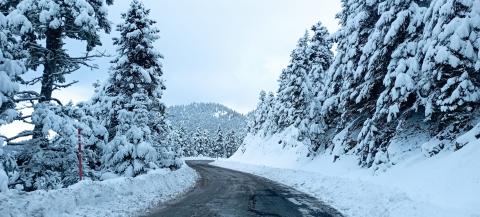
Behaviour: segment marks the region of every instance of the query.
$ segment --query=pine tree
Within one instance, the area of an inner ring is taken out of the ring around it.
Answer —
[[[18,76],[14,78],[25,85],[34,85],[40,83],[40,92],[32,90],[22,91],[14,96],[14,103],[26,103],[34,109],[31,116],[17,116],[16,119],[29,123],[33,123],[35,129],[22,132],[9,140],[19,147],[17,152],[16,161],[21,172],[18,178],[18,183],[23,185],[25,190],[48,189],[67,186],[77,181],[78,177],[72,178],[75,171],[71,166],[78,164],[73,144],[73,137],[83,123],[70,115],[73,105],[63,106],[60,101],[52,97],[52,91],[70,86],[76,82],[68,83],[64,77],[83,66],[94,67],[87,62],[98,55],[87,54],[80,57],[71,57],[64,48],[64,41],[68,39],[77,40],[86,42],[86,51],[91,52],[95,46],[100,45],[99,30],[109,32],[110,28],[105,7],[106,3],[102,0],[59,1],[49,0],[43,1],[25,0],[1,1],[2,13],[7,14],[8,26],[16,34],[22,37],[22,43],[12,43],[23,47],[23,49],[18,49],[15,55],[23,55],[22,50],[26,52],[26,69],[35,70],[42,66],[43,74],[27,80]],[[20,138],[26,138],[33,135],[33,139],[22,142],[15,142],[11,139]],[[48,138],[52,131],[56,134]]]
[[[213,152],[215,157],[219,158],[218,157],[222,158],[226,157],[226,148],[225,143],[224,134],[221,128],[219,127],[217,131],[215,140],[214,145],[215,143]]]
[[[108,141],[109,136],[106,128],[98,119],[96,115],[93,111],[90,103],[80,103],[75,107],[71,107],[69,114],[69,117],[71,117],[79,123],[77,128],[80,130],[80,136],[83,153],[84,170],[85,176],[95,180],[96,179],[100,178],[101,174],[100,175],[102,164],[101,160],[103,153],[104,149]]]
[[[373,31],[375,24],[379,18],[377,1],[346,0],[342,0],[342,11],[336,16],[340,21],[341,28],[332,36],[337,45],[337,53],[330,69],[327,75],[327,87],[321,94],[325,96],[321,111],[325,117],[328,117],[326,123],[334,123],[334,125],[345,126],[350,118],[372,109],[360,104],[355,103],[355,99],[351,94],[356,94],[352,86],[362,78],[353,73],[358,67],[362,52],[362,50],[367,42],[370,35]]]
[[[309,37],[307,31],[304,36],[298,41],[297,48],[291,53],[291,61],[288,67],[282,71],[282,74],[279,81],[280,85],[277,96],[276,105],[276,110],[278,118],[278,130],[283,130],[288,127],[293,125],[298,127],[307,115],[307,109],[309,96],[307,78],[307,74],[310,69],[308,62],[307,53]]]
[[[396,35],[396,38],[405,38],[395,48],[391,55],[387,69],[387,72],[383,80],[384,88],[377,101],[377,107],[374,115],[376,119],[384,119],[386,115],[387,123],[395,119],[401,114],[416,107],[417,107],[417,98],[416,94],[417,88],[415,81],[418,81],[420,74],[420,66],[419,62],[422,56],[418,54],[419,41],[422,36],[423,26],[423,15],[426,8],[417,6],[411,1],[409,7],[401,11],[397,19],[398,21],[396,26],[403,26],[403,31],[399,34],[397,28],[391,28],[391,35]],[[422,6],[429,6],[423,3]],[[401,16],[403,13],[405,17]]]
[[[146,9],[141,1],[133,0],[127,13],[122,14],[123,24],[118,25],[117,29],[120,33],[120,38],[114,38],[114,43],[117,47],[118,56],[114,61],[109,80],[105,89],[107,96],[112,99],[110,109],[114,112],[107,122],[110,138],[104,158],[105,166],[118,173],[128,176],[135,176],[157,167],[159,165],[168,167],[168,163],[176,160],[165,158],[158,162],[156,157],[175,156],[167,153],[172,151],[170,147],[161,145],[167,134],[165,119],[165,105],[159,101],[165,88],[162,78],[163,73],[160,61],[162,57],[153,46],[153,42],[159,38],[157,29],[153,26],[156,22],[148,18],[150,11]]]
[[[176,132],[178,136],[178,144],[180,145],[181,151],[181,155],[184,156],[189,156],[188,151],[190,143],[190,140],[186,130],[182,127],[178,128],[180,129],[175,129]]]
[[[23,53],[18,45],[20,44],[20,38],[12,32],[8,24],[11,21],[2,13],[0,13],[0,125],[6,124],[12,121],[18,117],[18,113],[15,109],[15,96],[19,89],[19,76],[25,72],[25,67],[21,58]],[[0,134],[0,145],[3,145],[3,139]]]
[[[41,83],[41,91],[38,93],[31,91],[25,94],[24,99],[30,101],[34,99],[41,103],[48,102],[60,102],[52,97],[53,91],[59,89],[71,86],[75,82],[67,83],[65,76],[77,70],[82,66],[95,67],[88,63],[89,60],[100,55],[93,55],[87,54],[81,57],[72,57],[64,47],[64,40],[69,39],[78,40],[86,42],[86,52],[92,51],[95,46],[101,45],[100,41],[99,30],[101,29],[108,33],[110,32],[110,24],[107,18],[105,4],[112,4],[112,1],[96,0],[80,0],[76,1],[56,0],[37,1],[35,0],[20,0],[11,5],[16,8],[8,15],[13,18],[12,25],[19,25],[18,30],[23,36],[25,48],[29,51],[28,68],[35,70],[40,66],[43,66],[43,74],[28,81],[23,81],[27,84],[32,85],[37,83]],[[34,122],[35,128],[33,132],[33,136],[36,144],[43,143],[42,146],[47,146],[46,134],[42,134],[42,124]]]
[[[249,126],[249,132],[253,134],[256,134],[262,129],[267,117],[268,108],[266,104],[266,93],[265,91],[261,91],[260,93],[258,105],[257,106],[253,113],[253,115],[250,121]]]
[[[264,136],[272,134],[278,130],[278,118],[277,113],[275,110],[276,98],[273,92],[269,92],[266,98],[266,104],[265,102],[266,112],[266,120],[263,127],[262,127],[264,132]]]
[[[324,87],[325,83],[325,73],[329,68],[332,63],[334,55],[331,50],[332,46],[332,42],[329,37],[330,37],[328,30],[323,26],[321,22],[319,22],[310,29],[313,31],[313,35],[310,40],[308,48],[306,52],[309,64],[311,68],[308,74],[308,78],[311,95],[316,96]]]
[[[106,142],[106,129],[98,125],[95,119],[84,112],[83,108],[76,107],[71,104],[61,106],[51,103],[40,103],[32,115],[38,122],[42,123],[42,132],[51,134],[50,135],[48,148],[43,148],[39,146],[35,146],[23,149],[15,159],[21,169],[17,182],[23,186],[24,190],[30,191],[40,189],[55,189],[71,185],[79,181],[78,172],[78,154],[77,150],[78,142],[78,128],[81,132],[80,137],[80,142],[84,148],[82,153],[85,172],[85,177],[94,180],[98,178],[98,169],[99,153]]]
[[[195,132],[193,135],[192,142],[191,142],[190,155],[188,156],[198,156],[203,154],[203,149],[202,151],[203,142],[201,136],[203,135],[198,127],[195,131]]]
[[[398,45],[404,42],[404,40],[409,38],[411,33],[413,35],[421,24],[417,18],[420,14],[416,13],[419,9],[418,5],[411,0],[398,2],[394,1],[385,1],[378,4],[378,13],[380,16],[372,29],[372,31],[368,36],[367,42],[361,50],[361,54],[358,65],[353,74],[354,80],[352,84],[349,98],[355,101],[354,102],[363,106],[375,106],[374,102],[383,88],[382,83],[385,76],[391,55]]]
[[[180,168],[182,164],[181,160],[180,160],[183,156],[183,152],[184,140],[180,134],[179,130],[175,129],[169,125],[168,130],[167,138],[163,140],[161,145],[156,147],[157,151],[159,154],[158,158],[159,162],[162,162],[161,167],[168,167],[173,170]]]
[[[479,42],[480,34],[480,2],[473,0],[464,1],[450,0],[437,0],[432,2],[431,6],[424,16],[425,30],[420,43],[420,53],[423,58],[421,64],[422,75],[418,83],[421,108],[424,108],[426,119],[437,128],[433,130],[439,139],[451,144],[456,135],[470,127],[469,123],[474,117],[480,102],[480,82],[478,74],[480,70],[480,46]],[[452,147],[444,145],[443,141],[439,146],[425,151],[435,154],[444,148],[458,149],[463,146]]]
[[[322,117],[319,111],[321,106],[321,102],[324,100],[324,96],[320,94],[325,88],[325,75],[333,60],[332,43],[329,38],[329,34],[326,28],[319,22],[312,27],[313,35],[310,41],[307,52],[308,61],[311,68],[307,75],[307,79],[309,91],[309,95],[307,112],[308,112],[303,123],[303,127],[302,131],[307,133],[313,147],[310,147],[314,150],[318,149],[319,144],[320,146],[321,128],[323,125]]]
[[[397,121],[391,121],[397,114],[394,112],[399,112],[400,108],[398,104],[394,104],[393,100],[399,100],[399,103],[403,103],[409,100],[410,94],[415,92],[413,77],[418,73],[415,71],[410,71],[409,74],[405,74],[407,66],[402,67],[397,65],[397,57],[392,58],[393,55],[398,56],[399,49],[408,49],[407,45],[412,46],[423,26],[421,18],[422,14],[422,9],[413,1],[408,0],[399,2],[393,1],[386,1],[379,3],[378,8],[380,16],[364,47],[354,76],[360,79],[352,85],[353,90],[349,97],[354,98],[356,103],[369,109],[365,112],[371,113],[371,117],[365,122],[363,128],[358,136],[359,144],[357,148],[361,155],[361,164],[369,167],[373,164],[379,164],[386,163],[388,159],[387,147],[395,131]],[[415,70],[417,64],[410,62],[408,70]],[[414,101],[410,99],[410,105],[404,105],[412,107]],[[399,96],[398,92],[402,92],[402,98],[396,98]],[[388,118],[384,118],[385,114],[389,114]]]
[[[208,156],[211,156],[210,150],[211,152],[211,142],[208,138],[208,132],[205,130],[200,130],[199,128],[198,133],[198,141],[196,142],[196,146],[197,156],[210,157]]]
[[[240,145],[240,141],[238,138],[237,134],[233,130],[229,132],[228,132],[225,137],[226,151],[226,156],[227,158],[230,157],[237,151],[241,144]]]

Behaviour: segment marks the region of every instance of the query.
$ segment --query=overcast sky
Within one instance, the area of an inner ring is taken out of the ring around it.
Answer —
[[[168,105],[186,104],[193,102],[218,102],[244,113],[252,110],[257,102],[259,90],[275,91],[279,74],[288,63],[291,50],[307,28],[320,21],[333,33],[339,24],[334,15],[340,10],[340,0],[144,0],[145,5],[151,9],[151,17],[158,22],[157,26],[160,30],[161,39],[156,43],[156,47],[166,57],[163,61],[167,89],[163,101]],[[97,80],[105,80],[108,75],[108,58],[95,61],[101,68],[93,71],[85,69],[75,73],[69,78],[81,81],[77,85],[57,93],[56,96],[66,101],[71,100],[75,102],[88,99],[93,93],[91,84]],[[120,22],[120,14],[128,9],[129,0],[116,0],[114,5],[109,8],[110,19],[115,25]],[[116,55],[111,44],[111,37],[118,34],[114,32],[112,35],[104,35],[103,40],[104,46],[97,49]]]

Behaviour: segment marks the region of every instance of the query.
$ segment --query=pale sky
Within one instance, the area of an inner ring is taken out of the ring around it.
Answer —
[[[340,0],[175,0],[144,0],[145,5],[151,9],[151,18],[158,21],[157,26],[160,30],[161,38],[155,45],[165,57],[163,62],[167,89],[163,101],[168,105],[187,104],[193,102],[216,102],[224,104],[240,112],[245,113],[255,108],[260,90],[275,91],[277,86],[277,80],[282,69],[288,64],[290,52],[295,46],[298,39],[316,22],[320,21],[333,33],[339,24],[334,15],[340,10]],[[79,84],[57,93],[57,97],[65,101],[73,100],[75,102],[86,100],[93,94],[92,83],[96,80],[104,80],[108,77],[109,58],[95,61],[101,68],[93,71],[85,69],[75,73],[69,78],[81,81]],[[114,5],[109,8],[111,21],[116,25],[120,21],[120,14],[128,9],[129,0],[116,0]],[[97,49],[116,55],[111,40],[112,35],[105,35],[102,42],[104,46]],[[76,46],[69,45],[73,51]]]

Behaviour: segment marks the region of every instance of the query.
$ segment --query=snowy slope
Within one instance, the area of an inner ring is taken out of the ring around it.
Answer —
[[[376,216],[380,217],[415,216],[421,217],[436,216],[480,216],[480,175],[478,168],[480,168],[480,141],[475,137],[478,126],[470,132],[461,137],[456,142],[470,143],[458,152],[445,152],[431,158],[426,158],[420,151],[415,151],[404,153],[399,161],[384,172],[361,168],[357,164],[356,156],[348,155],[344,156],[334,164],[332,155],[323,155],[312,158],[306,157],[308,152],[307,145],[295,141],[298,131],[294,128],[289,128],[282,133],[264,138],[250,135],[246,138],[244,147],[228,160],[214,163],[217,165],[253,173],[297,188],[313,195],[337,208],[348,216]],[[426,140],[425,145],[432,141]]]
[[[135,178],[117,178],[99,182],[83,181],[67,188],[58,190],[46,191],[41,190],[28,193],[11,190],[4,194],[0,194],[0,216],[4,217],[49,216],[63,217],[70,216],[103,216],[107,217],[128,216],[134,216],[146,213],[146,210],[154,206],[159,203],[172,199],[193,186],[198,178],[197,172],[187,166],[183,166],[182,168],[176,171],[172,172],[166,169],[153,171],[145,175],[142,175]]]

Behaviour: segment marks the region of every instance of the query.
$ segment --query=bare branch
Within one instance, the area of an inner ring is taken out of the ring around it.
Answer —
[[[24,131],[15,136],[10,138],[6,137],[7,136],[0,135],[0,137],[4,139],[7,143],[8,145],[11,141],[15,141],[14,140],[30,136],[33,136],[33,131]]]
[[[60,85],[62,84],[54,84],[53,90],[57,90],[62,88],[66,88],[72,86],[72,85],[77,83],[80,81],[74,81],[66,84]]]
[[[33,85],[41,81],[43,77],[37,77],[32,79],[31,79],[27,81],[22,81],[19,83],[26,85]]]

